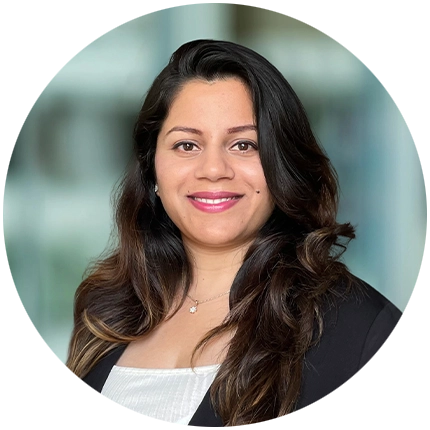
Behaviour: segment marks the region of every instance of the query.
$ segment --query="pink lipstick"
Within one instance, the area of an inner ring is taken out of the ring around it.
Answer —
[[[191,204],[198,209],[204,212],[211,213],[215,213],[222,212],[232,207],[239,202],[243,195],[235,193],[221,191],[219,192],[197,192],[187,196]]]

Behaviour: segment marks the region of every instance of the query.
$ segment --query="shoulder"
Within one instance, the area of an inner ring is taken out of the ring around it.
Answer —
[[[323,319],[324,329],[321,342],[348,341],[358,348],[375,340],[375,335],[379,334],[384,341],[401,317],[401,313],[399,309],[378,291],[360,279],[355,278],[354,281],[348,291],[342,291],[346,288],[343,283],[339,283],[334,290],[332,295],[326,299],[323,308]]]
[[[332,348],[337,347],[334,351],[340,352],[347,350],[358,359],[357,366],[362,367],[370,358],[369,354],[373,355],[389,335],[401,317],[401,313],[399,309],[378,291],[360,279],[356,277],[349,290],[343,295],[336,295],[325,303],[323,310],[324,331],[321,340],[321,344],[330,344]],[[337,288],[342,294],[344,286],[341,282]],[[348,348],[342,347],[347,344]]]
[[[321,363],[329,359],[333,362],[339,362],[348,363],[348,372],[364,371],[375,354],[379,354],[383,344],[386,351],[396,342],[399,348],[412,347],[411,341],[421,345],[423,351],[424,339],[424,321],[409,321],[406,314],[402,313],[393,303],[371,286],[358,278],[355,278],[349,290],[344,282],[340,282],[324,300],[322,305],[323,331],[320,341],[315,347],[310,349],[306,358],[312,362]],[[421,367],[424,362],[424,356],[421,356]],[[344,363],[340,368],[344,368]]]
[[[303,407],[323,397],[344,383],[369,361],[382,345],[388,337],[401,317],[401,311],[379,292],[363,281],[356,279],[347,294],[343,293],[344,286],[341,282],[336,288],[334,292],[325,302],[323,306],[323,332],[319,342],[308,351],[304,360],[302,393],[297,407]]]

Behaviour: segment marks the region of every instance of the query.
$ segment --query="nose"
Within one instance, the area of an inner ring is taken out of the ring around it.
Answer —
[[[223,179],[232,179],[234,176],[234,170],[228,156],[223,147],[213,146],[208,146],[200,155],[197,160],[197,166],[195,172],[196,178],[201,179],[208,179],[213,182]]]

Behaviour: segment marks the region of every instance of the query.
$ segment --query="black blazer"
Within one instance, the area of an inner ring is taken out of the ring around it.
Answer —
[[[363,426],[370,425],[421,426],[426,424],[426,376],[424,368],[424,321],[410,321],[389,301],[369,285],[362,283],[361,293],[350,294],[346,300],[336,299],[335,306],[326,303],[324,311],[324,329],[321,341],[307,352],[304,363],[302,386],[295,413],[288,417],[288,426]],[[125,345],[114,350],[97,364],[81,381],[81,390],[100,393],[112,367],[123,353]],[[194,429],[224,429],[222,422],[213,410],[208,391],[189,424]]]

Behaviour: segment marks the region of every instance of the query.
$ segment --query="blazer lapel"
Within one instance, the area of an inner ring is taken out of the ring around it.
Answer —
[[[98,363],[82,380],[95,390],[101,392],[104,385],[112,368],[120,358],[127,345],[123,345],[116,348]],[[223,424],[219,416],[216,415],[210,400],[210,388],[205,395],[202,401],[188,425],[207,427],[222,427]]]
[[[127,345],[121,345],[112,351],[98,363],[96,365],[82,380],[94,389],[99,392],[101,392],[103,387],[110,372],[112,368],[116,363],[124,351]]]
[[[210,388],[205,395],[202,401],[191,420],[190,419],[189,425],[195,426],[210,427],[222,427],[223,424],[220,417],[216,414],[213,408],[210,398]]]

